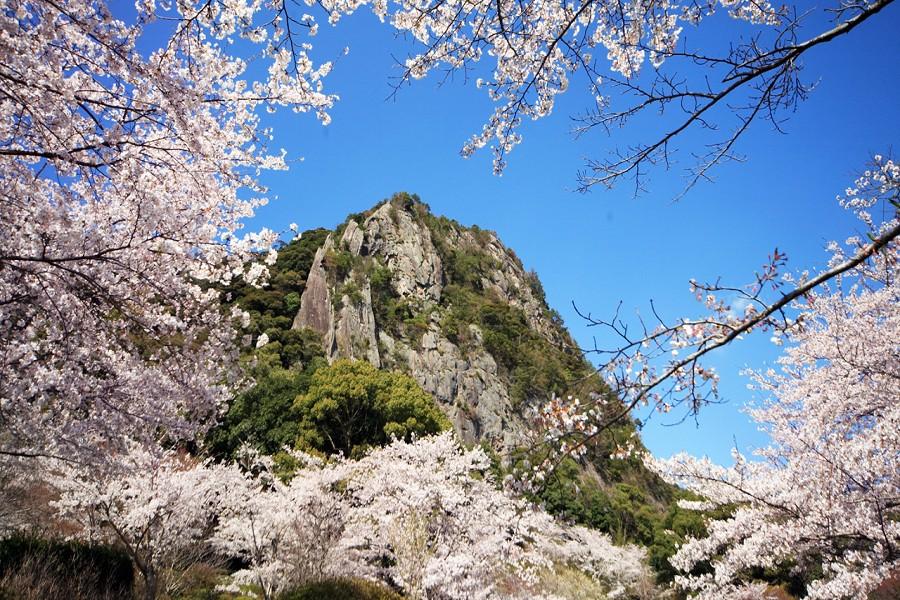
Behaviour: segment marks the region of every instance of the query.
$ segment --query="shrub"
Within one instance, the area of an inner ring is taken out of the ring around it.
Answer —
[[[362,304],[364,297],[359,285],[355,281],[351,280],[346,282],[338,288],[332,298],[332,306],[336,312],[340,310],[342,306],[344,297],[347,296],[350,306],[358,306]]]
[[[288,312],[293,313],[300,309],[301,301],[301,297],[299,293],[295,292],[290,292],[284,296],[284,300],[285,308]]]
[[[348,456],[358,453],[373,445],[384,445],[393,436],[407,440],[413,435],[422,436],[448,429],[450,423],[435,403],[433,397],[422,389],[412,378],[402,373],[380,371],[366,361],[338,360],[314,373],[307,393],[297,397],[295,407],[301,419],[298,446],[333,453],[341,452]]]
[[[233,594],[218,591],[217,587],[227,578],[227,570],[205,563],[197,563],[192,565],[181,574],[181,591],[171,596],[171,600],[227,600],[233,598]]]
[[[278,600],[402,600],[402,596],[386,587],[369,581],[357,579],[334,579],[309,584],[281,595]]]
[[[274,269],[278,271],[295,271],[305,278],[310,270],[316,252],[322,245],[330,232],[324,227],[303,232],[302,236],[278,248],[278,256]]]
[[[213,455],[221,458],[230,457],[245,441],[266,454],[275,453],[285,446],[294,445],[300,430],[300,415],[294,408],[294,399],[307,390],[313,373],[326,362],[322,358],[313,361],[302,371],[281,368],[280,364],[256,374],[257,382],[255,386],[235,399],[230,405],[227,413],[222,420],[210,433],[207,439]]]
[[[15,536],[0,541],[0,600],[47,600],[53,598],[70,598],[74,600],[129,600],[133,598],[132,589],[134,581],[132,563],[125,552],[110,546],[40,539],[22,536]]]
[[[335,280],[339,282],[344,280],[351,271],[353,267],[354,257],[349,251],[341,250],[331,250],[325,254],[324,263],[327,270],[330,274],[334,274]]]

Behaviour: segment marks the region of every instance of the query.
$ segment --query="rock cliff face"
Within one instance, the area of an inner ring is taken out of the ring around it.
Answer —
[[[376,366],[406,371],[437,399],[466,442],[485,441],[502,452],[522,443],[527,424],[523,415],[528,406],[547,398],[549,390],[521,392],[514,398],[515,373],[519,373],[514,352],[502,352],[505,333],[488,329],[502,318],[567,356],[571,364],[585,364],[572,350],[571,338],[546,304],[539,283],[493,232],[463,227],[452,221],[432,215],[424,204],[407,195],[401,195],[349,220],[324,242],[315,255],[292,327],[312,329],[321,334],[329,361],[339,357],[365,359]],[[465,322],[461,314],[483,315],[482,321]]]

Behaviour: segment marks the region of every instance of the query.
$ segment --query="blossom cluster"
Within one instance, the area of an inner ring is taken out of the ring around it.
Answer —
[[[698,598],[725,598],[744,585],[746,574],[755,568],[767,568],[789,561],[801,569],[822,561],[822,576],[809,583],[807,599],[863,598],[900,565],[900,516],[896,500],[900,493],[900,478],[897,471],[900,454],[900,395],[900,353],[896,342],[900,337],[900,289],[894,284],[875,290],[863,290],[853,293],[816,295],[809,301],[815,308],[802,332],[793,334],[790,347],[780,360],[781,372],[770,370],[754,375],[755,387],[771,398],[748,412],[770,435],[772,444],[755,452],[760,460],[751,460],[735,451],[733,467],[727,468],[682,454],[667,460],[647,459],[647,464],[664,477],[701,495],[707,502],[688,507],[735,506],[732,516],[708,523],[709,537],[690,540],[681,547],[671,562],[685,574],[676,583],[697,593]],[[714,572],[701,575],[688,575],[699,562],[711,561]]]
[[[337,458],[326,461],[300,452],[290,452],[295,467],[286,478],[269,458],[247,450],[236,464],[209,464],[166,451],[151,455],[137,445],[133,454],[121,457],[119,470],[102,472],[92,469],[60,468],[54,483],[59,492],[58,513],[77,527],[77,536],[113,538],[129,548],[142,575],[162,588],[173,584],[161,578],[181,561],[188,549],[200,549],[238,560],[247,567],[232,574],[227,590],[256,589],[267,598],[305,582],[338,576],[362,577],[390,584],[412,598],[482,599],[493,598],[554,598],[543,589],[543,583],[560,566],[584,571],[614,597],[648,576],[643,549],[632,546],[614,546],[606,535],[590,529],[565,525],[527,502],[503,491],[489,474],[490,461],[481,449],[464,450],[451,432],[410,442],[396,441],[357,460]]]
[[[96,460],[133,439],[189,439],[204,429],[238,380],[235,327],[246,315],[224,313],[212,284],[243,276],[252,285],[262,285],[268,269],[251,258],[270,249],[277,236],[274,232],[242,233],[242,224],[265,200],[265,191],[254,179],[263,169],[285,169],[284,153],[268,151],[271,133],[260,126],[260,110],[281,107],[317,114],[324,123],[335,98],[321,90],[330,65],[312,66],[305,46],[288,41],[286,17],[275,4],[251,0],[206,3],[141,1],[135,19],[121,20],[103,0],[9,0],[0,15],[0,77],[5,83],[0,108],[0,240],[0,451]],[[171,36],[154,52],[143,50],[147,25],[162,20]],[[257,65],[231,52],[237,38],[245,49],[256,47]]]
[[[244,475],[245,486],[229,484],[229,511],[224,512],[214,538],[221,546],[250,560],[250,568],[235,575],[235,584],[264,582],[273,592],[295,582],[298,574],[305,578],[340,575],[361,576],[389,583],[413,598],[462,598],[540,597],[540,575],[563,563],[583,570],[607,585],[610,590],[623,590],[646,575],[643,551],[632,546],[614,547],[607,536],[585,528],[564,526],[545,513],[499,489],[489,474],[490,461],[481,449],[463,450],[451,432],[410,442],[397,441],[356,461],[340,459],[326,462],[304,455],[294,455],[303,467],[293,473],[289,483],[263,476],[269,483],[260,486],[259,476]]]

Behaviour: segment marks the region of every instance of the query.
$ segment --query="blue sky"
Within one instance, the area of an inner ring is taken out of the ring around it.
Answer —
[[[794,270],[822,265],[826,240],[846,238],[856,225],[833,201],[873,153],[888,154],[899,133],[897,60],[900,56],[900,6],[891,6],[849,35],[820,48],[805,59],[807,81],[818,82],[813,94],[785,124],[786,136],[759,122],[741,142],[738,150],[749,157],[746,163],[728,165],[715,172],[716,182],[697,187],[676,204],[671,201],[683,185],[682,167],[653,171],[648,193],[634,200],[628,187],[582,195],[572,191],[583,156],[599,156],[628,138],[593,135],[573,141],[570,116],[583,109],[586,98],[575,86],[561,99],[551,117],[524,127],[525,142],[509,156],[509,167],[502,177],[492,176],[489,151],[465,161],[457,153],[468,136],[479,129],[491,108],[483,93],[460,79],[440,86],[434,76],[418,82],[389,100],[391,77],[398,75],[393,56],[404,56],[410,46],[365,11],[344,21],[335,29],[322,26],[313,55],[320,61],[339,57],[345,44],[350,54],[340,57],[327,81],[328,90],[341,96],[328,128],[306,115],[281,114],[270,122],[276,127],[275,147],[284,147],[292,158],[304,157],[289,172],[264,175],[274,199],[249,226],[283,229],[292,221],[304,229],[335,224],[397,191],[415,192],[438,213],[492,230],[541,276],[550,304],[561,312],[579,344],[590,345],[593,334],[573,312],[571,303],[599,315],[610,315],[620,300],[626,315],[648,310],[652,298],[667,317],[696,315],[698,308],[688,292],[689,278],[746,284],[776,246],[787,253]],[[767,341],[751,339],[722,351],[709,362],[719,370],[726,404],[705,408],[696,427],[692,421],[670,427],[655,419],[643,433],[650,450],[665,456],[682,449],[728,463],[733,443],[746,450],[766,440],[738,409],[751,397],[740,369],[769,365],[778,354]],[[658,125],[648,118],[622,134],[650,138]],[[683,146],[680,154],[687,163],[692,148]]]

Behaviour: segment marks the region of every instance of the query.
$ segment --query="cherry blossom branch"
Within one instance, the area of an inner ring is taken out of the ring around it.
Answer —
[[[851,273],[859,286],[886,285],[892,281],[900,238],[900,168],[891,160],[876,156],[874,167],[861,176],[841,201],[842,205],[854,211],[870,230],[868,244],[852,237],[847,244],[854,252],[848,257],[834,244],[829,248],[835,253],[828,267],[813,277],[805,275],[798,281],[781,273],[787,257],[776,249],[750,286],[742,288],[691,282],[692,290],[712,313],[707,317],[667,323],[651,301],[651,311],[656,323],[650,326],[640,318],[638,335],[633,335],[619,316],[621,302],[611,320],[600,320],[575,308],[576,312],[591,326],[607,328],[620,343],[608,350],[595,346],[582,351],[606,356],[598,371],[622,404],[610,404],[603,398],[554,400],[544,407],[537,420],[545,433],[544,442],[553,449],[544,468],[553,471],[565,455],[582,456],[600,436],[644,406],[667,414],[674,406],[690,402],[685,417],[692,416],[696,419],[702,406],[718,397],[718,376],[713,369],[702,366],[701,361],[710,354],[757,330],[772,330],[775,344],[803,329],[810,310],[797,302],[804,299],[810,305],[832,283]],[[885,214],[885,222],[875,223],[869,209],[879,203],[893,212]],[[729,304],[717,299],[717,294],[731,294],[736,300]],[[787,292],[779,291],[786,282],[794,282],[794,288]],[[735,302],[741,302],[743,314],[736,314]]]
[[[800,43],[773,49],[738,63],[730,59],[693,55],[694,62],[726,64],[732,71],[721,80],[728,85],[719,92],[678,90],[664,74],[660,76],[674,91],[662,94],[645,90],[634,84],[624,82],[623,86],[640,93],[645,98],[641,103],[625,112],[611,115],[600,114],[583,118],[585,124],[577,130],[580,135],[598,124],[608,125],[612,120],[621,122],[651,106],[662,106],[678,98],[705,99],[709,101],[688,112],[688,117],[675,128],[667,132],[656,141],[611,160],[603,161],[587,161],[587,171],[579,173],[579,190],[585,192],[597,184],[609,187],[634,171],[635,185],[640,186],[641,166],[645,163],[654,163],[661,159],[668,163],[668,146],[675,138],[695,124],[703,121],[707,112],[734,95],[737,91],[772,72],[778,73],[765,84],[765,91],[749,108],[749,116],[739,116],[741,124],[728,139],[714,145],[714,150],[708,154],[708,159],[693,172],[680,197],[704,177],[709,170],[725,159],[736,142],[763,108],[774,112],[774,105],[784,101],[783,95],[776,102],[772,98],[772,91],[784,81],[796,67],[797,60],[807,51],[847,34],[890,4],[894,0],[877,0],[863,7],[858,14],[829,30]]]
[[[578,177],[580,191],[588,191],[598,184],[610,186],[626,178],[633,179],[636,192],[641,192],[648,167],[659,162],[670,168],[673,143],[691,129],[718,130],[720,119],[737,118],[728,137],[711,142],[689,170],[687,189],[708,178],[720,162],[739,158],[733,151],[755,120],[766,119],[780,132],[782,112],[797,105],[811,90],[799,81],[801,57],[853,31],[892,4],[893,0],[842,2],[832,15],[841,22],[798,41],[806,15],[791,14],[787,7],[775,7],[767,1],[744,0],[701,3],[669,1],[647,3],[636,0],[590,0],[575,3],[487,0],[465,3],[458,0],[391,0],[324,0],[331,23],[367,4],[381,20],[388,20],[398,30],[411,33],[421,46],[402,63],[403,73],[395,89],[435,70],[470,73],[487,55],[493,63],[475,85],[486,92],[495,108],[481,129],[460,150],[464,157],[490,145],[498,175],[505,167],[508,153],[521,141],[520,127],[526,119],[539,119],[553,112],[556,96],[567,91],[577,75],[585,75],[592,109],[579,119],[578,136],[598,126],[608,131],[650,108],[662,113],[671,104],[686,115],[650,142],[614,151],[608,159],[590,159]],[[688,47],[682,36],[684,28],[705,26],[718,8],[726,10],[731,18],[751,23],[754,28],[748,40],[737,39],[725,55]],[[637,101],[612,111],[610,89],[623,92],[621,102]],[[684,78],[678,75],[678,65],[686,65]],[[641,69],[654,69],[645,77]]]

